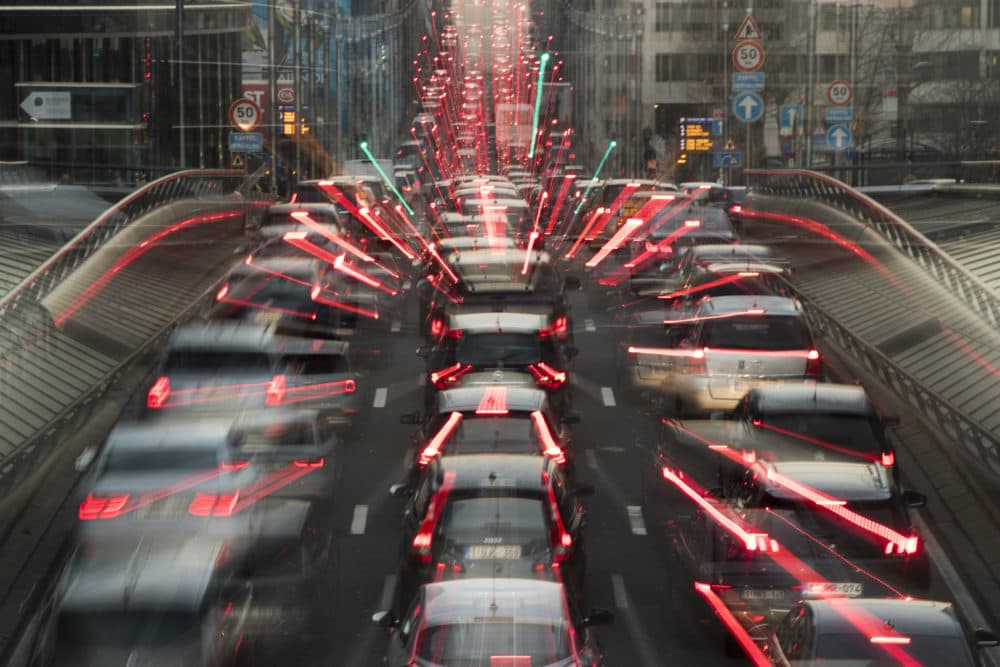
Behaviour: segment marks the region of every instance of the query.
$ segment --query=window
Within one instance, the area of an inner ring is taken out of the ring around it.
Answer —
[[[655,80],[658,82],[665,82],[671,80],[670,73],[670,54],[656,54],[655,63]]]
[[[671,7],[670,3],[662,2],[657,2],[655,8],[655,15],[654,30],[657,32],[665,32],[670,30],[671,18]]]

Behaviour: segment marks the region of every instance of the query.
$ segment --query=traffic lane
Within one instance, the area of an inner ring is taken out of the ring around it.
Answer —
[[[646,402],[633,402],[616,392],[615,344],[619,333],[609,313],[576,307],[581,300],[586,304],[587,294],[577,293],[571,296],[577,321],[575,343],[581,350],[575,364],[574,409],[583,416],[574,428],[579,478],[595,483],[595,496],[585,500],[587,511],[586,545],[587,553],[586,601],[589,606],[612,608],[616,613],[616,623],[598,632],[611,665],[664,665],[676,660],[688,664],[711,665],[745,664],[745,658],[728,658],[719,647],[724,630],[708,608],[695,597],[692,578],[669,547],[649,533],[642,514],[642,484],[640,464],[642,451],[656,440],[659,412]]]

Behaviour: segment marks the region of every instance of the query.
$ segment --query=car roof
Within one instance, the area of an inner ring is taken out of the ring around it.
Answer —
[[[230,277],[260,276],[263,280],[275,277],[257,267],[262,267],[288,275],[313,278],[323,272],[325,262],[316,258],[300,256],[275,255],[256,258],[250,255],[250,263],[244,261],[234,265],[230,272]]]
[[[178,327],[172,334],[168,346],[168,350],[199,349],[208,349],[224,351],[261,351],[269,346],[275,333],[271,326],[238,321],[213,321],[211,322],[189,323]]]
[[[460,313],[452,314],[449,319],[449,328],[469,333],[537,333],[549,323],[546,315],[532,313],[506,312],[478,312],[474,313]]]
[[[163,449],[216,449],[230,441],[232,420],[223,418],[192,421],[166,418],[161,420],[133,422],[120,422],[113,429],[107,438],[106,449],[122,450],[135,449],[149,451]]]
[[[758,410],[766,414],[773,413],[831,413],[869,416],[876,414],[862,386],[828,383],[818,383],[810,385],[791,383],[780,383],[771,385],[756,387],[750,390],[751,400],[755,402]]]
[[[61,611],[78,612],[123,611],[196,611],[200,609],[216,569],[216,562],[225,546],[220,539],[201,536],[182,537],[173,535],[168,540],[146,535],[142,540],[129,541],[126,547],[113,541],[108,544],[89,544],[81,547],[64,576],[59,602]]]
[[[438,410],[443,413],[455,411],[463,412],[476,410],[490,389],[495,391],[498,386],[482,385],[455,388],[442,391],[438,393]],[[541,410],[546,402],[546,394],[543,390],[535,388],[499,385],[505,392],[504,397],[506,409],[513,411],[526,411]]]
[[[261,428],[278,424],[316,424],[319,420],[319,411],[311,409],[287,408],[270,408],[266,410],[244,410],[233,420],[232,427],[235,430],[246,428]]]
[[[751,309],[763,309],[765,315],[790,315],[801,316],[802,312],[798,302],[792,298],[766,295],[736,295],[734,296],[706,297],[700,302],[699,307],[700,312],[706,314],[724,314],[737,313]]]
[[[727,244],[705,244],[693,246],[687,252],[691,253],[693,259],[702,260],[706,258],[718,257],[722,259],[729,257],[737,257],[744,258],[748,256],[773,261],[774,252],[769,246],[757,244],[731,243]]]
[[[759,467],[764,471],[758,477],[762,485],[775,497],[793,500],[801,497],[767,475],[775,472],[798,483],[806,485],[820,492],[841,500],[858,502],[887,500],[893,495],[890,479],[885,470],[878,462],[847,462],[827,460],[806,460],[802,461],[784,461],[760,463]]]
[[[863,610],[881,620],[891,620],[891,626],[887,627],[887,632],[895,632],[905,635],[964,637],[951,603],[937,601],[906,599],[839,599],[833,600],[810,600],[802,603],[813,612],[816,630],[819,635],[834,634],[855,634],[858,630],[851,620],[853,610]]]
[[[513,622],[539,620],[547,622],[564,620],[564,596],[562,584],[553,582],[530,579],[510,578],[465,578],[424,585],[425,619],[427,624],[433,626],[450,623],[479,622],[490,618],[509,619]]]
[[[541,489],[542,481],[542,473],[546,468],[549,458],[530,455],[500,454],[473,454],[440,457],[440,472],[455,472],[455,489],[484,489],[493,486],[497,488],[515,488],[533,490]]]
[[[335,204],[322,202],[296,202],[298,203],[275,204],[268,207],[268,215],[276,213],[283,214],[289,214],[296,211],[303,211],[307,212],[312,211],[332,212],[336,217],[337,213],[337,208]],[[314,184],[317,182],[308,182]]]
[[[437,247],[448,252],[459,251],[467,252],[472,251],[491,248],[495,246],[501,246],[507,248],[511,248],[516,247],[515,240],[508,237],[499,237],[491,238],[476,236],[454,236],[449,238],[444,238],[437,242]]]
[[[275,353],[289,355],[330,355],[345,356],[349,354],[350,345],[349,341],[321,338],[313,338],[294,336],[274,336],[273,340]]]
[[[477,267],[482,264],[501,264],[522,265],[526,256],[525,250],[513,248],[506,248],[496,249],[488,248],[486,249],[465,251],[461,253],[453,254],[448,258],[449,264],[458,267]],[[530,256],[530,263],[551,263],[551,256],[547,251],[533,250]]]
[[[702,264],[707,270],[716,273],[727,273],[746,272],[769,273],[778,274],[785,273],[788,269],[787,265],[758,261],[751,258],[743,262],[729,261],[718,262],[716,261],[707,262]]]

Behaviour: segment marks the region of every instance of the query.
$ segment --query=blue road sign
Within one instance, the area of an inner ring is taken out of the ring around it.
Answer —
[[[838,124],[832,126],[827,130],[826,137],[826,141],[830,149],[837,151],[846,149],[850,147],[852,142],[852,135],[849,129],[843,125]]]
[[[713,119],[712,126],[711,134],[714,136],[718,136],[722,134],[722,130],[723,124],[721,119]]]
[[[780,106],[779,113],[780,127],[785,128],[790,128],[797,123],[801,127],[803,120],[803,107],[799,104],[787,104]]]
[[[825,114],[825,119],[827,123],[834,123],[849,122],[853,117],[853,111],[852,107],[847,107],[827,106]]]
[[[712,164],[713,168],[739,167],[742,165],[742,152],[738,151],[728,151],[724,152],[712,152]]]
[[[764,89],[765,85],[765,76],[764,72],[732,72],[732,88],[736,91],[759,91]]]
[[[229,137],[229,151],[232,153],[258,153],[263,152],[263,137],[262,133],[256,132],[230,132]]]
[[[764,110],[764,102],[760,95],[753,92],[743,92],[734,97],[733,108],[733,114],[740,120],[745,123],[751,123],[757,121],[762,117]]]

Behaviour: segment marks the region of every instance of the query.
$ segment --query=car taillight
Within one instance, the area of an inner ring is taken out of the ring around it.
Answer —
[[[707,374],[707,369],[705,357],[708,348],[694,350],[691,354],[689,359],[688,370],[689,374],[700,375]]]
[[[424,518],[417,533],[414,537],[411,544],[412,556],[423,563],[431,563],[431,551],[433,535],[440,513],[454,483],[455,477],[455,471],[446,471],[441,487],[436,491],[429,504]]]
[[[239,498],[239,492],[238,490],[231,494],[224,494],[196,493],[188,508],[188,512],[193,516],[205,517],[210,516],[231,516],[235,511]]]
[[[162,376],[156,380],[153,386],[149,389],[147,397],[147,407],[151,409],[160,409],[164,407],[168,400],[170,395],[170,385],[168,377]]]
[[[445,329],[444,320],[437,318],[431,320],[430,328],[430,332],[432,336],[436,338],[442,335]]]
[[[219,289],[216,295],[216,301],[222,301],[227,295],[229,291],[229,285],[230,284],[226,283]]]
[[[550,482],[550,477],[548,471],[542,471],[542,481],[546,488],[549,507],[553,523],[553,558],[555,563],[562,563],[569,555],[570,550],[573,545],[573,538],[566,529],[561,516],[555,494]]]
[[[905,556],[912,555],[918,552],[919,548],[919,539],[916,535],[907,537],[903,542],[898,542],[890,540],[886,544],[883,552],[887,555],[898,555]]]
[[[96,496],[90,492],[81,504],[78,511],[78,516],[80,520],[112,519],[121,515],[126,504],[131,494],[122,494],[107,496]]]
[[[740,205],[732,205],[730,209],[730,213],[738,214],[742,212],[742,206]]]
[[[241,470],[246,468],[250,465],[250,461],[240,460],[234,461],[224,461],[219,463],[219,469],[225,472],[229,472]]]
[[[567,375],[565,371],[558,371],[542,361],[537,364],[532,364],[528,366],[528,371],[535,377],[537,386],[547,389],[556,389],[563,385],[567,379]]]
[[[539,330],[539,335],[543,337],[566,334],[568,326],[567,317],[563,316],[555,317],[554,323]]]
[[[880,460],[881,464],[885,467],[892,467],[895,462],[894,452],[883,452]]]
[[[293,465],[298,468],[315,469],[323,468],[325,464],[325,457],[317,457],[319,458],[301,459],[293,460]]]
[[[542,445],[543,455],[553,459],[559,465],[565,464],[566,460],[565,452],[556,442],[547,424],[541,411],[532,411],[531,416],[536,428],[537,434]]]
[[[268,406],[280,406],[284,398],[287,387],[286,377],[282,373],[274,376],[269,383],[265,391],[265,404]]]
[[[807,360],[805,374],[808,377],[818,377],[822,372],[822,358],[820,352],[815,349],[811,349],[807,352],[806,359]]]
[[[459,361],[454,364],[439,371],[431,372],[429,377],[432,384],[439,389],[444,389],[454,384],[466,373],[472,369],[472,365],[467,365],[463,366]]]
[[[463,417],[462,413],[458,412],[453,412],[442,427],[431,439],[422,451],[419,457],[419,466],[426,466],[432,459],[440,454],[440,448],[449,437]]]

